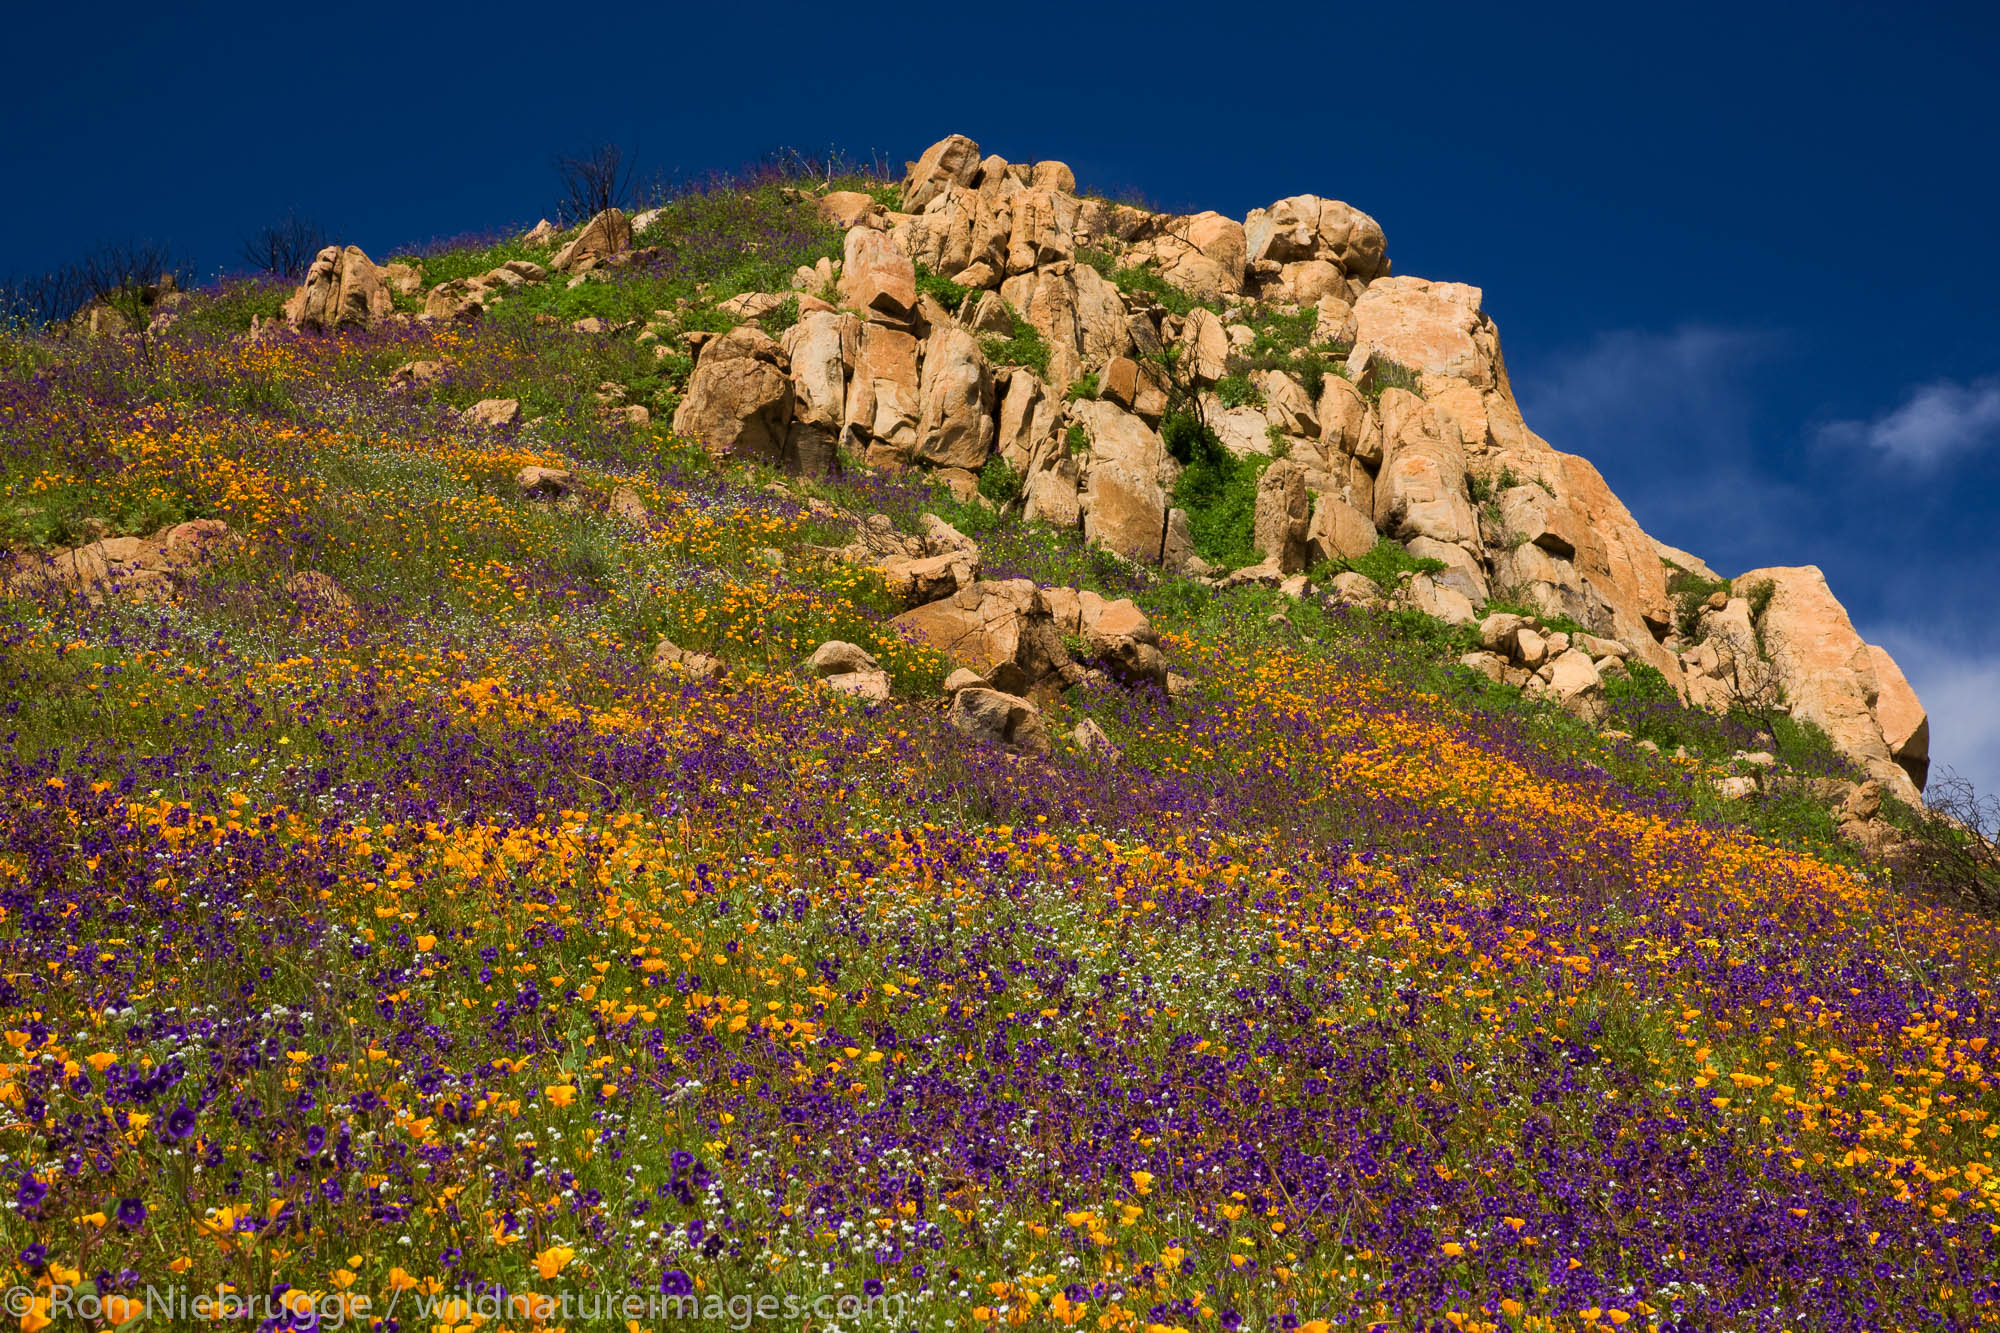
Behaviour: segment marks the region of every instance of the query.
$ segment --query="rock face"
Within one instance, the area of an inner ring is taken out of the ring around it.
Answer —
[[[741,325],[705,346],[698,356],[687,394],[674,413],[673,431],[697,442],[712,453],[726,453],[769,461],[782,461],[790,431],[794,398],[786,360],[778,344],[754,325]]]
[[[1732,590],[1746,596],[1768,582],[1772,594],[1756,626],[1794,714],[1811,721],[1824,730],[1837,748],[1860,765],[1888,791],[1914,804],[1920,797],[1915,777],[1897,760],[1877,711],[1883,688],[1876,670],[1877,652],[1860,638],[1817,566],[1761,568],[1735,578]],[[1888,717],[1912,763],[1927,758],[1928,729],[1914,695],[1898,673]]]
[[[294,328],[328,332],[344,326],[367,328],[390,315],[394,298],[378,269],[358,247],[329,246],[321,250],[309,268],[303,282],[283,309],[287,322]]]
[[[1021,475],[1014,498],[1026,519],[1073,532],[1131,562],[1229,575],[1194,564],[1189,519],[1172,501],[1181,469],[1162,442],[1170,388],[1159,361],[1173,347],[1224,447],[1237,457],[1269,458],[1250,520],[1259,581],[1278,583],[1315,563],[1359,559],[1386,536],[1443,568],[1388,590],[1345,572],[1330,585],[1344,604],[1407,605],[1465,624],[1496,598],[1583,626],[1578,644],[1543,642],[1531,665],[1507,651],[1483,650],[1477,667],[1592,712],[1607,674],[1653,669],[1683,698],[1713,708],[1783,691],[1892,792],[1907,796],[1925,776],[1929,735],[1920,704],[1884,653],[1822,681],[1823,653],[1765,651],[1775,625],[1754,625],[1745,596],[1694,617],[1667,588],[1679,571],[1714,581],[1706,564],[1650,536],[1587,459],[1561,452],[1529,428],[1512,393],[1497,329],[1478,286],[1393,273],[1381,225],[1352,205],[1312,193],[1290,196],[1237,220],[1211,211],[1169,216],[1077,196],[1074,173],[1062,162],[1011,163],[954,134],[910,162],[895,208],[859,192],[821,197],[819,213],[844,231],[841,261],[798,270],[792,281],[803,313],[778,346],[746,326],[701,347],[674,429],[705,444],[809,472],[832,468],[839,450],[878,470],[927,469],[962,496],[995,456]],[[973,645],[961,660],[982,673],[1013,655],[990,631],[985,603],[1035,615],[989,593],[960,606],[980,583],[976,558],[919,548],[866,553],[918,622]],[[1309,394],[1306,373],[1268,364],[1247,376],[1261,401],[1225,407],[1216,389],[1254,353],[1253,303],[1309,316],[1320,364],[1339,363]],[[551,260],[556,266],[618,262],[631,238],[606,214]],[[533,274],[495,272],[430,291],[439,314],[489,301]],[[991,349],[1026,325],[1048,346],[1047,368],[997,364]],[[1141,288],[1105,275],[1144,269],[1201,303],[1177,317]],[[920,267],[968,289],[956,312],[915,290]],[[740,317],[753,319],[779,299],[769,293],[733,298]],[[835,289],[838,312],[806,296]]]

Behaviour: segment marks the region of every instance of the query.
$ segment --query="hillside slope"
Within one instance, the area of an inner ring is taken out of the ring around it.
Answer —
[[[1475,293],[1388,276],[1366,228],[1270,221],[1124,219],[1047,163],[1019,172],[946,143],[903,182],[745,179],[584,225],[373,262],[353,248],[326,253],[299,290],[249,284],[159,302],[144,333],[0,340],[0,456],[9,477],[0,678],[8,801],[0,806],[0,1097],[8,1112],[6,1242],[36,1328],[79,1283],[112,1300],[221,1283],[303,1310],[448,1325],[613,1327],[699,1314],[720,1328],[765,1296],[826,1327],[1982,1328],[1995,1321],[1995,924],[1879,874],[1838,835],[1865,795],[1902,790],[1921,718],[1870,691],[1811,570],[1680,583],[1591,469],[1525,431]],[[1821,723],[1803,685],[1852,673]]]

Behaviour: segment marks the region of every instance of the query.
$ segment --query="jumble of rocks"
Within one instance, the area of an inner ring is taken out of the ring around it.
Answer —
[[[1489,648],[1478,664],[1585,709],[1610,660],[1646,664],[1691,702],[1718,709],[1760,695],[1819,725],[1889,793],[1916,800],[1929,762],[1924,711],[1888,653],[1860,639],[1817,568],[1773,568],[1740,575],[1690,638],[1668,581],[1679,572],[1713,577],[1697,558],[1650,537],[1586,459],[1559,451],[1524,422],[1480,288],[1394,272],[1381,226],[1349,203],[1303,193],[1232,218],[1213,212],[1166,214],[1083,196],[1063,162],[1011,163],[954,134],[910,162],[893,208],[859,192],[823,193],[813,204],[843,234],[841,259],[800,268],[789,291],[731,295],[724,310],[743,322],[725,334],[687,333],[677,348],[661,343],[678,311],[638,333],[694,361],[672,428],[712,451],[810,473],[831,469],[842,450],[878,469],[922,471],[966,499],[988,461],[1001,458],[1022,478],[1015,502],[1027,518],[1070,530],[1135,562],[1302,590],[1299,576],[1315,562],[1356,559],[1386,537],[1443,568],[1373,592],[1335,582],[1343,601],[1393,600],[1463,624],[1495,596],[1586,627],[1584,638],[1625,648],[1611,659],[1574,643],[1537,662]],[[1160,435],[1170,396],[1162,366],[1170,350],[1225,449],[1262,465],[1252,533],[1258,563],[1246,571],[1209,570],[1196,558],[1188,516],[1172,500],[1182,468]],[[912,616],[948,635],[983,644],[1038,616],[1027,593],[990,587],[962,554],[928,544],[878,555]],[[649,253],[633,244],[647,220],[612,211],[594,218],[543,263],[520,261],[429,290],[426,317],[459,317],[526,283],[592,281]],[[383,319],[393,290],[416,290],[421,274],[374,266],[358,249],[329,247],[286,310],[293,326],[325,329]],[[1284,368],[1248,369],[1255,313],[1310,314],[1316,343],[1336,368],[1314,388]],[[984,341],[1020,325],[1031,326],[1048,348],[1047,372],[989,361]],[[1144,267],[1201,304],[1181,315],[1105,274]],[[969,293],[955,311],[917,289],[919,265]],[[800,318],[776,338],[754,322],[790,300]],[[1261,402],[1226,404],[1217,386],[1245,373]],[[545,223],[523,239],[550,248],[560,237]],[[1753,604],[1750,591],[1768,582],[1776,593]],[[1069,391],[1094,376],[1096,396]]]

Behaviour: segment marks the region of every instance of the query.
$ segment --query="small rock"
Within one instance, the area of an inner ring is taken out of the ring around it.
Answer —
[[[1079,751],[1089,757],[1115,764],[1122,760],[1122,752],[1094,720],[1086,718],[1075,725],[1070,734],[1070,738]]]
[[[524,498],[535,500],[555,500],[569,496],[573,487],[573,474],[566,470],[535,466],[526,466],[517,473],[516,484]]]
[[[642,526],[649,525],[652,518],[651,512],[634,489],[627,486],[617,486],[611,491],[608,501],[608,510],[611,516],[622,521]]]
[[[699,682],[717,679],[725,673],[727,667],[720,659],[708,654],[684,650],[663,637],[657,645],[651,660],[652,671],[662,675],[677,674]]]
[[[320,571],[299,571],[288,577],[283,588],[292,598],[300,611],[307,614],[352,615],[355,610],[355,604],[334,579]]]
[[[987,683],[984,677],[969,669],[961,667],[953,670],[945,679],[944,689],[947,694],[954,694],[963,689],[976,688],[984,688]]]
[[[1743,799],[1755,794],[1757,790],[1756,779],[1746,776],[1729,776],[1718,779],[1714,784],[1717,794],[1726,799],[1732,800]]]
[[[519,423],[521,416],[521,404],[516,398],[480,400],[465,410],[461,418],[464,423],[475,428],[499,430],[512,428]]]
[[[824,678],[855,672],[879,670],[879,662],[863,648],[850,642],[837,640],[823,643],[808,657],[806,665],[815,675]]]

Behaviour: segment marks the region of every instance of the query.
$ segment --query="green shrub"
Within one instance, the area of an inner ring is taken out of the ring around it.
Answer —
[[[1101,392],[1098,373],[1094,371],[1084,374],[1070,386],[1065,396],[1071,400],[1088,400],[1097,398]]]
[[[1253,526],[1258,477],[1270,460],[1262,458],[1236,459],[1221,443],[1213,430],[1188,413],[1176,413],[1163,424],[1163,437],[1170,451],[1185,464],[1174,490],[1174,504],[1186,511],[1195,551],[1206,560],[1232,568],[1254,563]]]
[[[1218,380],[1213,390],[1225,408],[1234,408],[1244,406],[1262,406],[1265,402],[1263,393],[1251,380],[1246,372],[1236,371]]]
[[[1368,552],[1359,557],[1337,559],[1315,566],[1308,576],[1314,583],[1325,582],[1340,572],[1354,572],[1364,575],[1386,590],[1394,589],[1399,573],[1433,573],[1446,568],[1445,562],[1432,558],[1418,558],[1392,539],[1384,537]]]
[[[1038,330],[1017,316],[1011,337],[991,336],[981,339],[981,347],[989,366],[1025,366],[1046,381],[1051,349]]]
[[[1074,423],[1068,429],[1065,436],[1066,445],[1071,455],[1078,455],[1088,453],[1093,443],[1086,428],[1080,423]]]
[[[800,316],[800,304],[796,295],[787,295],[775,309],[761,318],[759,322],[766,332],[775,338],[797,323]]]
[[[1130,266],[1116,269],[1110,276],[1115,285],[1126,294],[1144,297],[1178,316],[1184,317],[1201,303],[1169,282],[1150,266]]]
[[[1385,391],[1393,388],[1405,390],[1422,397],[1420,377],[1417,373],[1386,357],[1376,355],[1370,362],[1370,384],[1363,392],[1365,397],[1371,401],[1378,401]]]
[[[1022,473],[997,454],[990,458],[981,470],[978,479],[978,490],[981,495],[996,506],[1006,506],[1019,496],[1023,479]]]
[[[1727,594],[1730,586],[1726,580],[1709,579],[1688,571],[1679,571],[1668,580],[1668,594],[1675,599],[1676,612],[1675,619],[1676,629],[1682,639],[1692,642],[1699,633],[1699,615],[1710,597],[1718,591]]]
[[[916,289],[919,296],[930,295],[948,311],[955,313],[959,311],[970,293],[969,289],[919,264],[916,269]]]

